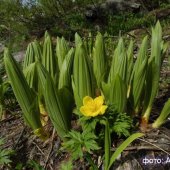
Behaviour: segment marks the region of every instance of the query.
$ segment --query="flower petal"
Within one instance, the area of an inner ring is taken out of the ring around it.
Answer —
[[[91,113],[91,108],[90,108],[86,106],[81,106],[80,108],[80,112],[85,116],[91,116],[92,112]]]
[[[86,95],[83,99],[83,105],[88,105],[88,104],[93,102],[93,99],[91,97],[87,96]]]
[[[100,96],[96,98],[95,97],[94,101],[96,105],[97,108],[102,106],[104,102],[104,100],[103,96]]]
[[[94,117],[99,115],[100,114],[100,110],[99,109],[91,113],[91,116]]]
[[[83,106],[80,107],[80,112],[85,116],[89,117],[93,117],[104,114],[108,106],[104,105],[103,106],[104,101],[104,97],[102,96],[100,96],[94,99],[89,96],[85,96],[83,99]]]
[[[102,105],[100,109],[100,113],[102,116],[105,112],[108,106],[104,105],[103,106]]]

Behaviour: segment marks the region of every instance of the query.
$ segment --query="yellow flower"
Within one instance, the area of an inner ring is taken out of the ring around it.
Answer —
[[[101,96],[97,97],[94,99],[90,98],[92,97],[87,96],[83,98],[83,106],[81,106],[80,110],[83,115],[89,117],[94,117],[98,115],[103,115],[105,112],[108,106],[104,105],[103,106],[104,100],[105,99]]]

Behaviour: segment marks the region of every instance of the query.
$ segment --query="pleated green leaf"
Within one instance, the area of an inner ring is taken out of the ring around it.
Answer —
[[[35,56],[35,61],[40,61],[41,63],[42,57],[42,48],[40,44],[39,44],[37,40],[36,39],[33,43],[34,54]]]
[[[41,63],[36,63],[38,73],[39,81],[39,86],[42,91],[45,101],[46,108],[50,118],[54,126],[57,131],[58,135],[63,139],[67,132],[70,128],[71,124],[71,120],[72,108],[74,104],[73,97],[69,90],[66,87],[62,88],[58,91],[56,87],[55,88],[55,84],[53,81],[50,77],[48,72],[45,68]]]
[[[79,90],[80,89],[76,88],[73,77],[72,75],[72,87],[74,95],[74,100],[75,98],[76,105],[78,108],[82,106],[82,99],[80,95],[79,94]]]
[[[45,93],[45,89],[46,81],[47,77],[51,77],[50,76],[48,72],[42,64],[43,63],[37,62],[36,63],[36,67],[38,79],[38,99],[40,111],[42,110],[43,114],[46,110],[45,103],[44,95]]]
[[[58,135],[64,140],[64,136],[67,134],[70,129],[70,127],[71,121],[69,121],[71,116],[70,115],[72,111],[66,112],[66,109],[64,104],[66,100],[64,101],[61,97],[61,96],[57,90],[53,81],[50,77],[47,77],[46,81],[45,90],[45,95],[44,93],[45,99],[46,107],[51,120],[54,126],[57,131]]]
[[[147,70],[148,59],[147,54],[147,35],[143,40],[138,54],[137,59],[134,66],[131,78],[131,83],[130,102],[132,103],[134,110],[140,102],[141,97],[144,92],[143,90],[144,90],[145,81]]]
[[[127,90],[125,82],[123,81],[121,77],[117,74],[110,85],[110,91],[109,102],[114,105],[115,105],[115,106],[118,111],[118,112],[122,113],[124,112],[126,108],[127,94]]]
[[[118,74],[122,79],[122,80],[126,82],[127,66],[127,56],[125,52],[125,49],[124,45],[123,40],[121,37],[118,43],[117,48],[115,49],[111,65],[111,67],[109,75],[108,82],[112,82],[112,80],[116,77],[114,76]]]
[[[33,92],[30,88],[25,78],[23,73],[16,62],[10,54],[8,50],[9,49],[5,49],[4,54],[4,60],[6,71],[12,87],[15,95],[20,106],[23,112],[25,120],[30,127],[35,130],[41,128],[40,115],[38,108],[37,99],[36,95]]]
[[[29,43],[28,45],[24,59],[23,68],[24,69],[30,65],[31,64],[35,62],[36,61],[41,61],[42,55],[42,50],[40,44],[36,41]]]
[[[144,101],[143,118],[144,121],[145,119],[145,122],[148,122],[150,114],[154,100],[157,94],[159,85],[159,81],[160,75],[158,65],[157,66],[154,60],[150,61],[152,62],[149,62],[147,71],[146,80],[145,96]]]
[[[162,61],[160,54],[161,56],[161,49],[162,43],[161,45],[162,39],[162,30],[159,20],[154,28],[152,28],[152,32],[151,47],[151,60],[154,58],[156,65],[158,65],[159,69],[161,64],[161,59]]]
[[[138,72],[138,70],[141,65],[144,61],[145,60],[149,59],[148,58],[147,54],[148,46],[148,38],[146,35],[143,40],[138,53],[136,62],[135,63],[133,71],[135,75],[136,72]]]
[[[81,45],[83,42],[83,41],[79,34],[77,33],[75,33],[75,46],[78,47],[80,43]]]
[[[162,41],[162,29],[160,25],[159,20],[154,28],[152,28],[151,50],[151,55],[149,59],[147,75],[146,80],[146,89],[144,101],[144,105],[143,116],[142,120],[145,122],[148,122],[149,118],[153,103],[158,91],[160,75],[160,71],[163,60],[163,58],[165,54],[167,49],[167,45]]]
[[[43,63],[37,62],[36,61],[36,66],[38,78],[38,91],[39,95],[45,94],[45,88],[47,76],[48,78],[50,76],[49,73],[42,64]]]
[[[76,103],[78,107],[79,108],[82,104],[83,99],[85,96],[89,96],[93,97],[94,96],[93,81],[93,77],[91,64],[90,62],[84,46],[83,44],[79,44],[79,45],[76,49],[74,60],[73,69],[73,77],[72,81],[73,89],[74,94]]]
[[[97,82],[97,86],[100,87],[101,85],[101,83],[104,79],[106,72],[107,67],[106,62],[106,57],[105,50],[104,41],[103,37],[101,33],[98,33],[96,37],[95,45],[93,49],[93,69],[95,77]]]
[[[62,88],[58,91],[59,95],[61,101],[64,105],[66,116],[66,121],[69,128],[71,127],[71,123],[72,113],[73,108],[75,104],[74,98],[72,93],[69,91],[71,90],[65,87]]]
[[[33,46],[33,43],[29,43],[28,45],[24,59],[23,68],[24,69],[32,63],[35,62],[35,58]]]
[[[57,78],[56,77],[56,75],[58,71],[57,67],[57,63],[56,58],[53,51],[51,38],[49,34],[48,33],[47,31],[45,34],[45,38],[43,46],[43,52],[42,63],[53,79]]]
[[[108,83],[102,82],[102,93],[104,94],[106,103],[109,104],[110,98],[109,96],[111,95],[110,92],[111,83]]]
[[[147,65],[147,60],[145,59],[142,64],[138,69],[138,70],[135,74],[132,81],[132,85],[131,89],[132,87],[131,94],[132,96],[131,101],[133,104],[132,103],[134,110],[140,102],[140,99],[143,93],[145,82],[146,73]]]
[[[72,47],[66,56],[62,64],[62,66],[60,72],[59,79],[58,88],[60,89],[65,86],[65,87],[69,87],[67,88],[71,89],[71,78],[73,66],[74,54],[74,50]]]
[[[23,72],[28,84],[29,84],[29,87],[33,89],[34,89],[35,92],[39,91],[38,90],[38,79],[36,69],[36,63],[33,63],[31,64],[24,69]]]
[[[61,71],[62,65],[65,58],[69,50],[68,44],[67,43],[65,39],[64,38],[64,37],[61,38],[57,37],[56,52],[57,57],[58,61],[59,70]]]
[[[129,86],[130,82],[130,79],[134,64],[133,59],[133,42],[131,39],[127,52],[127,57],[128,59],[127,64],[127,68],[126,81]]]
[[[108,119],[107,121],[106,119],[105,130],[105,147],[104,145],[105,153],[105,160],[104,165],[105,169],[107,169],[109,165],[110,159],[111,152],[110,154],[111,143],[110,130]]]

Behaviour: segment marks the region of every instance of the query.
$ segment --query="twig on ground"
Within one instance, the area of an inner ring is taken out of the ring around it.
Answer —
[[[50,156],[53,149],[53,142],[55,133],[55,129],[53,127],[53,130],[51,138],[51,142],[50,149],[46,158],[45,164],[44,167],[46,169],[48,161],[49,161]]]
[[[34,144],[41,153],[42,154],[45,156],[44,152],[43,152],[39,146],[33,141],[32,143]]]
[[[21,139],[25,131],[26,127],[24,127],[19,136],[16,142],[13,147],[13,149],[17,149],[16,148],[19,143],[19,142]]]
[[[170,153],[158,146],[150,142],[140,138],[137,139],[141,141],[142,141],[151,145],[155,147],[156,148],[157,148],[167,154],[170,155]]]
[[[12,120],[15,119],[15,116],[11,116],[7,118],[0,121],[1,124]]]

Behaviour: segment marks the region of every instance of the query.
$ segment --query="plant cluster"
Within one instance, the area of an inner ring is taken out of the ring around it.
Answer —
[[[162,39],[162,31],[159,21],[156,26],[152,28],[151,44],[149,45],[148,36],[144,37],[137,55],[137,59],[134,59],[133,49],[134,43],[131,39],[127,48],[124,44],[123,38],[120,38],[116,47],[113,52],[113,56],[109,57],[106,52],[105,37],[99,32],[95,39],[83,40],[76,32],[75,37],[75,46],[70,47],[68,43],[64,38],[57,37],[55,49],[50,36],[46,31],[44,38],[44,42],[40,43],[37,41],[32,42],[28,45],[22,68],[16,62],[7,47],[4,52],[4,61],[7,74],[17,100],[22,110],[25,122],[33,129],[34,134],[44,140],[48,138],[48,133],[43,129],[49,117],[56,130],[59,137],[64,141],[63,148],[71,151],[73,161],[79,158],[85,158],[93,168],[98,169],[94,162],[91,155],[98,153],[103,154],[104,166],[105,170],[109,170],[118,156],[133,140],[144,135],[143,133],[136,133],[132,134],[133,126],[138,129],[137,125],[133,124],[133,120],[136,116],[141,118],[140,127],[143,132],[150,128],[158,128],[165,122],[170,112],[170,99],[166,102],[159,117],[150,125],[149,119],[152,109],[153,103],[158,91],[161,65],[167,49],[167,45]],[[113,141],[112,136],[123,137],[128,137],[117,149],[112,155],[110,148]],[[77,131],[71,125],[73,112],[76,117],[76,124],[79,127]],[[150,53],[148,50],[149,46],[151,49]]]

